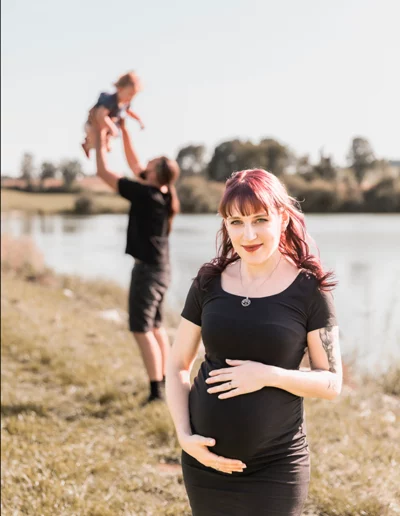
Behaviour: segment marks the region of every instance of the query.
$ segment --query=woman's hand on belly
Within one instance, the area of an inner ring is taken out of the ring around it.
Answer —
[[[208,447],[216,445],[216,440],[195,434],[192,435],[181,436],[179,439],[182,449],[188,454],[195,458],[199,462],[207,467],[208,467],[230,474],[234,471],[237,472],[243,472],[243,469],[247,467],[241,460],[229,459],[215,454],[209,451]]]
[[[218,396],[219,399],[226,399],[245,394],[257,391],[267,386],[274,387],[277,383],[279,368],[261,363],[259,362],[227,359],[226,361],[230,367],[211,371],[208,378],[206,380],[206,384],[211,385],[216,383],[221,384],[207,389],[207,393],[214,394],[223,393]]]

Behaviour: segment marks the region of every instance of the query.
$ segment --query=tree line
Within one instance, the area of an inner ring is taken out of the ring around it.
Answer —
[[[290,194],[300,200],[304,212],[400,212],[400,163],[397,169],[391,165],[389,161],[377,158],[369,141],[363,137],[354,137],[350,143],[347,155],[348,168],[335,166],[332,157],[321,151],[318,163],[311,163],[308,155],[296,156],[289,147],[272,138],[264,138],[257,143],[235,139],[221,143],[216,147],[210,160],[206,160],[206,148],[202,145],[189,145],[179,150],[177,160],[181,168],[181,183],[178,189],[183,193],[182,202],[185,210],[190,211],[192,205],[197,206],[197,211],[215,211],[216,201],[222,190],[217,186],[224,183],[233,171],[255,168],[262,168],[273,173],[284,182]]]
[[[342,168],[335,165],[331,157],[321,151],[318,163],[311,163],[308,155],[298,156],[287,146],[272,138],[263,138],[257,143],[236,139],[223,142],[216,146],[210,159],[207,159],[207,148],[203,145],[187,145],[178,151],[176,158],[181,170],[178,189],[182,202],[183,212],[215,212],[223,189],[223,184],[233,171],[255,168],[262,168],[273,173],[285,183],[289,193],[301,201],[304,211],[314,212],[323,211],[333,212],[344,211],[375,211],[400,212],[400,166],[397,175],[388,161],[377,159],[371,145],[367,139],[362,137],[355,137],[351,141],[347,155],[348,167]],[[62,190],[71,190],[74,186],[76,179],[84,175],[81,163],[77,160],[63,160],[57,164],[47,161],[42,162],[38,170],[34,165],[34,156],[30,153],[24,153],[22,160],[20,177],[25,180],[28,189],[38,189],[37,180],[42,188],[46,179],[60,177],[64,180]]]
[[[20,173],[20,178],[25,181],[28,190],[34,189],[34,180],[39,178],[39,188],[43,188],[44,180],[57,178],[57,176],[61,176],[66,190],[70,190],[76,180],[84,175],[81,163],[77,160],[71,160],[65,159],[57,164],[49,161],[42,162],[38,171],[34,164],[34,158],[33,153],[25,152],[22,157]]]

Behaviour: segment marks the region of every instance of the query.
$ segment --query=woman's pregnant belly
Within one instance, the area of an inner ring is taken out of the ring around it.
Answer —
[[[303,421],[303,411],[302,398],[280,389],[267,387],[255,392],[223,400],[219,399],[217,394],[210,394],[206,391],[211,386],[204,381],[209,377],[209,371],[216,367],[205,361],[202,365],[191,389],[189,400],[189,405],[192,430],[196,434],[216,439],[216,445],[210,449],[215,453],[225,457],[234,458],[249,462],[256,461],[269,456],[279,456],[283,454],[298,451],[306,446],[305,438],[302,427]]]

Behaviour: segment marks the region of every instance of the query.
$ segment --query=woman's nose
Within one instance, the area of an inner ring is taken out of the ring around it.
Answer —
[[[257,234],[254,227],[250,224],[244,226],[244,238],[248,241],[254,240],[257,236]]]

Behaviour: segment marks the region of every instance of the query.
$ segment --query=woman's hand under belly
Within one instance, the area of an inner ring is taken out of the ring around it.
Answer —
[[[205,381],[208,376],[209,365],[204,362],[190,392],[189,403],[192,431],[197,434],[206,436],[215,439],[216,443],[212,452],[225,457],[239,459],[245,462],[262,455],[267,454],[269,449],[273,448],[287,440],[289,446],[302,423],[302,402],[301,398],[282,390],[270,387],[266,387],[256,391],[226,399],[219,399],[217,394],[208,393],[209,386]]]

